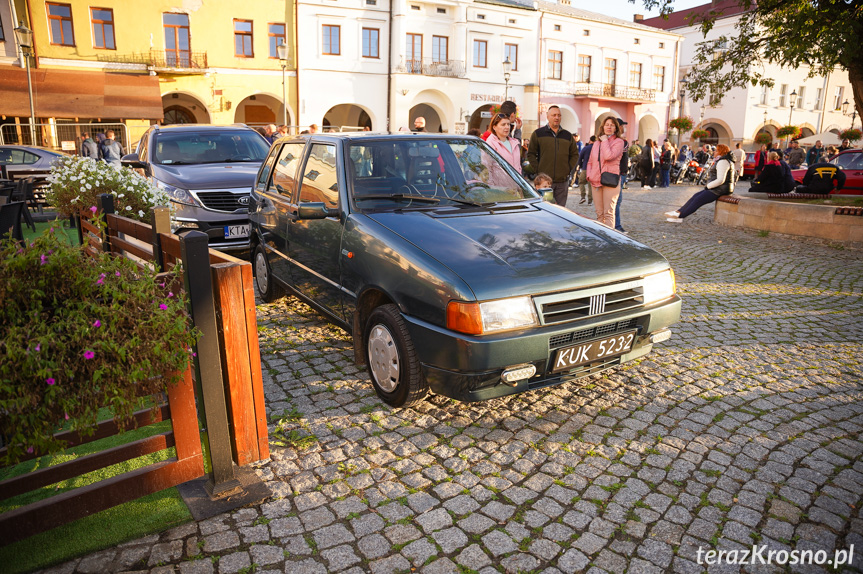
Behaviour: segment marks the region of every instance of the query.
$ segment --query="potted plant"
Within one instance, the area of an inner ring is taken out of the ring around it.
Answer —
[[[691,136],[694,139],[699,140],[702,138],[706,137],[710,134],[707,130],[701,129],[697,129],[692,131]]]
[[[795,139],[801,136],[801,129],[796,126],[789,125],[781,127],[777,131],[777,136],[780,138],[786,138],[786,140]]]
[[[754,142],[760,145],[769,145],[773,142],[773,138],[770,133],[765,132],[760,132],[754,137]]]
[[[860,129],[853,128],[842,131],[840,134],[840,139],[847,139],[853,142],[863,139],[863,133]]]
[[[669,129],[676,129],[678,137],[677,140],[678,148],[680,141],[680,135],[691,130],[694,125],[694,122],[692,118],[688,116],[680,116],[680,117],[673,119],[669,122]]]
[[[98,195],[105,193],[113,195],[117,214],[141,221],[145,220],[150,207],[170,204],[167,194],[162,190],[153,186],[147,179],[128,168],[117,169],[107,163],[75,156],[68,156],[57,160],[53,165],[48,179],[50,186],[46,196],[49,203],[64,215],[78,214],[81,209],[98,204]]]
[[[126,421],[141,405],[138,397],[158,392],[173,382],[165,373],[184,371],[195,339],[190,327],[182,294],[171,290],[172,281],[140,267],[128,259],[99,252],[93,256],[59,238],[52,228],[27,245],[8,240],[0,241],[0,354],[0,425],[9,449],[2,464],[13,464],[27,453],[47,454],[62,450],[65,445],[52,436],[61,426],[91,435],[101,407],[110,407],[116,421]]]

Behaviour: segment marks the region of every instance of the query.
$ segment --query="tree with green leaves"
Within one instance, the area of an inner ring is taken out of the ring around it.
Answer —
[[[859,0],[758,0],[737,0],[736,5],[744,10],[738,17],[733,36],[721,36],[699,43],[688,76],[688,90],[695,100],[705,98],[708,92],[718,100],[731,88],[749,85],[773,87],[775,78],[765,75],[765,64],[776,64],[793,69],[809,66],[809,77],[830,74],[837,66],[848,71],[857,110],[863,110],[863,3]],[[699,26],[705,38],[722,14],[721,10],[711,9],[693,17],[688,24]],[[673,12],[673,0],[641,0],[648,11],[659,7],[662,16]]]

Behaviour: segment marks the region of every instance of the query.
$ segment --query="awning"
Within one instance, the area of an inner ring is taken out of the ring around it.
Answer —
[[[816,141],[821,140],[824,146],[831,145],[840,145],[841,143],[839,136],[832,132],[824,132],[796,140],[803,145],[814,145]]]
[[[162,101],[157,77],[148,75],[97,71],[43,69],[31,69],[35,111],[36,117],[144,119],[163,120]],[[29,117],[30,113],[27,77],[27,70],[12,66],[0,66],[0,114],[10,117],[18,116]]]

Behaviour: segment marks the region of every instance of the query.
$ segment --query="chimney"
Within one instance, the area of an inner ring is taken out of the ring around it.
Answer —
[[[633,16],[633,20],[635,23],[639,23],[643,21],[644,19],[644,15],[640,14],[636,14]]]

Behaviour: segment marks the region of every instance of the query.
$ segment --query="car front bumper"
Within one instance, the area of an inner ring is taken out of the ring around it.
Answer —
[[[652,349],[650,335],[671,326],[680,319],[681,299],[675,296],[670,299],[632,311],[601,316],[572,323],[530,329],[480,337],[464,335],[406,316],[409,330],[420,360],[425,378],[434,393],[467,402],[481,401],[559,384],[605,370],[645,355]],[[630,351],[620,356],[599,360],[567,371],[552,373],[552,362],[558,349],[567,347],[567,344],[553,345],[552,340],[571,334],[580,335],[592,328],[597,334],[593,338],[599,339],[618,333],[637,330],[636,338]],[[536,375],[509,385],[501,381],[501,375],[507,368],[529,363],[536,367]]]
[[[215,211],[200,207],[174,203],[175,211],[172,215],[172,230],[178,234],[188,231],[195,230],[205,233],[208,237],[208,243],[210,248],[228,252],[248,252],[250,245],[250,234],[245,237],[229,239],[225,238],[225,226],[247,225],[251,231],[248,213],[231,213]]]

